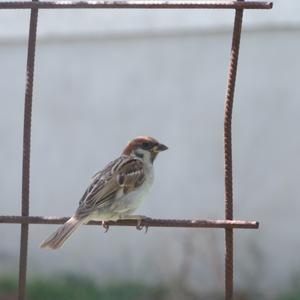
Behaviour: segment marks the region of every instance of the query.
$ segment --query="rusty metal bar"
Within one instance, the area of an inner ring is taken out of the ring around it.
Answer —
[[[149,1],[81,1],[77,2],[69,1],[58,1],[28,2],[20,1],[4,2],[0,2],[0,9],[30,9],[34,8],[45,9],[55,9],[78,8],[82,9],[86,8],[113,9],[127,9],[125,8],[134,9],[272,9],[272,2],[265,2],[251,1],[247,2],[233,1],[178,1],[174,0],[170,1]]]
[[[25,102],[24,111],[23,147],[23,156],[22,179],[22,216],[25,217],[29,215],[29,198],[30,176],[30,156],[31,134],[32,103],[34,68],[36,36],[38,13],[38,9],[35,8],[31,10],[28,43],[26,78]],[[19,280],[18,299],[21,300],[25,299],[26,291],[26,279],[27,259],[28,237],[28,224],[22,222],[21,229],[20,249],[19,270]]]
[[[226,220],[233,220],[233,198],[232,165],[232,113],[234,96],[234,92],[236,79],[238,60],[240,41],[242,24],[243,10],[241,9],[236,9],[235,18],[233,31],[231,52],[228,76],[227,90],[225,103],[224,122],[224,157],[225,167],[224,165],[225,173],[225,216]],[[225,231],[225,300],[233,300],[233,232],[232,228],[226,228]],[[240,0],[242,4],[243,0]]]
[[[142,221],[141,225],[145,226],[154,227],[171,227],[194,228],[229,228],[252,229],[256,229],[259,227],[259,223],[255,221],[228,220],[185,220],[163,219],[153,219],[149,218],[143,221]],[[0,223],[31,224],[62,224],[66,222],[70,217],[52,217],[30,216],[0,216]],[[120,220],[116,222],[107,222],[108,225],[115,226],[136,226],[137,222],[134,220]],[[91,221],[86,225],[100,225],[103,223],[96,221]]]

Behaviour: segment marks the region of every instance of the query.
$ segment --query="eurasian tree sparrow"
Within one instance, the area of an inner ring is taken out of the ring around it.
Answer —
[[[56,249],[62,246],[66,239],[82,224],[88,223],[91,220],[101,220],[104,225],[106,221],[115,221],[121,219],[136,219],[140,226],[140,221],[146,217],[131,215],[139,206],[142,200],[149,190],[153,182],[154,177],[153,170],[153,163],[158,153],[168,149],[165,145],[161,144],[153,138],[145,136],[141,136],[134,139],[127,144],[121,156],[107,165],[104,169],[93,176],[90,184],[79,202],[79,206],[75,213],[65,224],[61,226],[47,239],[42,242],[40,247],[45,248]]]

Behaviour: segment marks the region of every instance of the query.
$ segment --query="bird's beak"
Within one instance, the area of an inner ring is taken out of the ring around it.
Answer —
[[[159,152],[167,150],[169,148],[165,145],[163,144],[159,144],[154,147],[154,152],[158,153]]]

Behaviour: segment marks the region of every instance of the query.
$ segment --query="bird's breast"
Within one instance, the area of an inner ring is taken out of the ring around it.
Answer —
[[[118,206],[117,210],[121,212],[132,211],[136,210],[140,205],[142,202],[145,196],[148,194],[151,187],[153,183],[154,179],[153,169],[151,168],[146,168],[145,171],[146,178],[142,185],[127,194],[122,196],[119,200],[117,206]]]

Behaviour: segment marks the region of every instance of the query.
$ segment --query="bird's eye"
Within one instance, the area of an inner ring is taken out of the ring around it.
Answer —
[[[143,148],[145,149],[149,149],[151,147],[151,143],[147,142],[143,142],[142,145]]]

